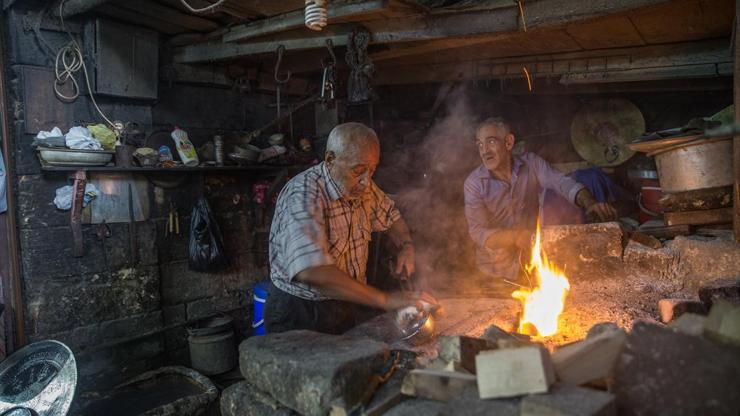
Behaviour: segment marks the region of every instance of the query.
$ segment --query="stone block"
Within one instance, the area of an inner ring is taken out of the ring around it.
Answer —
[[[160,265],[160,269],[162,282],[162,300],[165,305],[177,304],[190,302],[199,299],[215,296],[223,292],[223,281],[220,275],[216,274],[202,273],[189,270],[187,260]]]
[[[40,175],[23,175],[18,177],[17,188],[18,195],[17,199],[19,227],[26,228],[44,228],[60,226],[70,226],[70,212],[58,210],[53,203],[56,189],[69,184],[65,175],[46,176]]]
[[[438,416],[444,407],[443,403],[437,401],[422,399],[410,399],[402,402],[392,408],[383,415],[386,416]]]
[[[606,331],[580,341],[563,346],[552,353],[552,362],[558,379],[567,385],[579,385],[589,382],[602,380],[612,376],[616,362],[624,346],[626,335],[624,331],[620,329],[618,330]]]
[[[676,319],[685,313],[706,314],[707,310],[705,306],[701,301],[688,299],[661,299],[658,303],[658,307],[661,321],[664,323],[668,323]]]
[[[681,333],[660,325],[637,321],[633,326],[617,366],[613,393],[617,395],[618,413],[625,415],[669,414],[674,416],[707,414],[718,415],[736,415],[740,413],[740,365],[740,348],[723,345],[704,338]]]
[[[226,313],[243,308],[246,309],[246,305],[247,299],[245,294],[241,292],[226,292],[214,297],[201,299],[188,303],[186,308],[188,320],[196,319],[210,316],[219,313]]]
[[[247,381],[242,381],[228,387],[222,392],[220,400],[220,410],[222,416],[287,416],[298,415],[294,411],[282,405],[267,394],[252,386]]]
[[[670,322],[668,326],[677,331],[690,335],[699,336],[703,334],[705,325],[707,318],[706,316],[690,313],[685,313],[678,318]]]
[[[477,377],[479,394],[481,399],[514,397],[526,394],[547,392],[549,387],[555,380],[555,376],[548,352],[543,347],[532,346],[526,347],[485,351],[481,352],[476,358]]]
[[[284,405],[302,414],[311,415],[326,415],[334,405],[348,409],[368,399],[378,385],[373,376],[381,373],[388,357],[388,348],[386,344],[365,339],[329,335],[301,330],[249,338],[241,343],[239,350],[240,369],[247,381],[258,386]]]
[[[591,338],[606,332],[616,331],[620,331],[622,329],[618,325],[612,322],[601,322],[594,325],[588,330],[587,334],[587,338]]]
[[[480,351],[492,349],[496,349],[496,344],[490,341],[483,339],[464,336],[445,336],[440,339],[440,346],[439,357],[443,360],[449,363],[457,362],[465,369],[474,374],[475,372],[475,357]]]
[[[657,249],[651,248],[630,240],[624,250],[623,260],[625,272],[631,275],[669,281],[675,279],[679,276],[679,265],[680,257],[672,248],[668,247]]]
[[[442,401],[447,401],[460,394],[466,386],[475,385],[477,379],[474,375],[449,371],[425,369],[416,369],[409,372],[404,379],[401,390],[403,394],[420,398]]]
[[[523,346],[529,346],[536,345],[531,340],[531,336],[517,333],[508,332],[495,325],[492,325],[485,330],[481,338],[489,341],[491,348],[488,349],[503,348],[515,348]]]
[[[720,237],[709,238],[697,236],[679,237],[667,242],[666,246],[670,248],[680,256],[679,271],[685,282],[684,290],[689,291],[697,290],[703,284],[716,280],[718,276],[738,277],[738,264],[740,264],[740,245],[730,238]]]
[[[102,322],[99,326],[98,341],[109,342],[118,339],[132,337],[139,334],[150,332],[162,327],[163,320],[161,311],[154,311],[149,313],[125,318]]]
[[[569,276],[588,279],[601,277],[621,272],[623,248],[622,243],[624,236],[621,228],[617,222],[573,225],[550,226],[542,228],[542,246],[550,261],[561,269],[568,270]]]
[[[740,305],[736,306],[722,300],[717,300],[714,303],[708,317],[705,322],[704,331],[705,335],[719,341],[740,346]]]
[[[723,300],[735,305],[740,305],[740,277],[730,278],[714,280],[703,285],[698,289],[698,294],[701,301],[706,305],[707,309],[711,308],[714,302],[718,300]]]
[[[520,401],[518,398],[498,399],[491,399],[483,400],[479,398],[478,388],[475,386],[469,386],[461,393],[446,404],[439,414],[442,416],[487,416],[491,415],[500,416],[519,416],[520,412]]]
[[[550,393],[531,395],[523,398],[521,404],[521,416],[563,416],[567,415],[588,416],[617,416],[617,409],[615,396],[607,392],[575,386],[555,386]]]
[[[157,310],[160,306],[159,291],[159,276],[155,267],[148,266],[135,269],[124,269],[108,274],[86,274],[76,277],[67,277],[43,282],[38,280],[26,281],[26,313],[29,335],[40,334],[50,334],[103,321],[129,317]]]

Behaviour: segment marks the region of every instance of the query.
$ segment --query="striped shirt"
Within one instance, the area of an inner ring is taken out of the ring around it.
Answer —
[[[351,201],[343,198],[339,187],[331,177],[326,166],[323,162],[293,177],[280,193],[270,231],[269,248],[271,281],[281,290],[306,300],[324,300],[329,298],[320,293],[318,289],[294,279],[298,273],[312,267],[327,265],[334,265],[361,283],[366,283],[366,269],[371,232],[387,230],[400,218],[400,214],[391,199],[372,182],[362,198]]]

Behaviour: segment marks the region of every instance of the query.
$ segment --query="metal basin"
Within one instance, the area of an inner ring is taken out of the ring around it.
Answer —
[[[659,173],[659,180],[663,192],[672,193],[732,185],[734,181],[733,176],[733,158],[732,137],[699,140],[674,146],[653,153]]]

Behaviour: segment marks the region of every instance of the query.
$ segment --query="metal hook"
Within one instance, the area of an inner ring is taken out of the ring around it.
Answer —
[[[330,65],[336,67],[337,61],[336,56],[333,50],[333,44],[332,40],[329,38],[325,40],[326,48],[327,48],[330,56],[331,58],[331,63],[329,63],[324,57],[322,60],[322,67],[326,67]]]
[[[277,56],[277,60],[275,65],[274,74],[274,78],[277,83],[281,84],[285,84],[290,80],[291,76],[291,70],[286,71],[285,76],[281,78],[279,75],[280,67],[283,55],[285,51],[285,47],[281,44],[282,45],[278,45],[276,52]]]

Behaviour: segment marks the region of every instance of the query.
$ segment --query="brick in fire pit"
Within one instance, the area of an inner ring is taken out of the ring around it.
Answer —
[[[624,346],[626,335],[623,330],[617,329],[603,332],[597,335],[589,337],[582,341],[566,345],[555,351],[552,355],[552,360],[558,379],[564,383],[572,385],[579,385],[590,382],[603,380],[612,376],[615,364]]]
[[[701,301],[688,299],[661,299],[658,303],[661,321],[664,323],[668,323],[676,319],[685,313],[706,314],[707,312],[706,306]]]
[[[476,373],[475,366],[475,357],[480,351],[492,349],[496,349],[496,344],[487,340],[483,339],[464,336],[446,336],[441,338],[440,343],[440,348],[439,357],[443,360],[449,363],[455,362],[460,364],[463,368],[472,373]]]
[[[724,342],[740,346],[740,306],[735,306],[723,300],[715,301],[705,323],[704,334],[721,342]]]
[[[531,393],[543,393],[548,391],[550,385],[554,382],[555,378],[549,354],[544,348],[536,346],[527,347],[482,351],[476,358],[476,364],[479,395],[481,399],[513,397]]]

